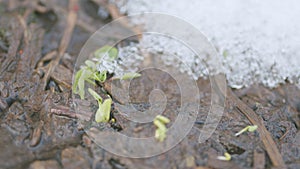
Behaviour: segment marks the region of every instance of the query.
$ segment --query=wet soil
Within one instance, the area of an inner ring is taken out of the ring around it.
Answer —
[[[98,6],[105,6],[106,1],[101,1],[80,0],[75,8],[78,15],[73,33],[65,51],[58,64],[45,80],[46,73],[56,56],[64,31],[67,26],[68,1],[55,0],[51,1],[35,1],[0,0],[0,144],[0,168],[30,168],[34,169],[47,168],[94,168],[117,169],[130,168],[193,168],[197,169],[216,168],[275,168],[264,143],[261,139],[259,132],[247,133],[235,138],[234,134],[244,127],[251,124],[249,120],[237,107],[237,103],[229,97],[226,101],[226,107],[222,118],[211,138],[203,143],[198,144],[198,138],[211,104],[211,90],[209,80],[199,79],[197,83],[200,93],[199,111],[196,122],[190,132],[179,144],[169,151],[158,156],[144,159],[134,159],[121,157],[107,152],[94,143],[84,131],[78,119],[93,117],[95,109],[88,103],[81,101],[83,116],[76,115],[73,106],[73,100],[70,87],[72,83],[72,74],[77,56],[82,46],[92,33],[112,19],[110,14],[98,16]],[[247,88],[233,91],[236,96],[258,116],[262,119],[263,124],[270,133],[287,168],[295,169],[300,168],[300,90],[295,85],[285,84],[273,89],[266,88],[260,85],[254,85]],[[176,118],[179,103],[181,98],[180,89],[172,77],[165,73],[153,70],[142,72],[143,76],[132,84],[130,90],[131,101],[138,110],[145,110],[149,108],[149,94],[155,87],[165,92],[167,99],[167,109],[162,113],[172,120]],[[129,136],[142,137],[153,135],[155,128],[153,123],[137,124],[123,117],[115,107],[112,113],[117,122],[106,126]],[[232,156],[232,161],[217,161],[216,157],[228,151]]]

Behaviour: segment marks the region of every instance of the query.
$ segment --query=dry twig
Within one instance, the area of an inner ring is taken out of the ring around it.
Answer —
[[[276,148],[276,144],[271,135],[266,128],[263,123],[263,120],[250,108],[235,95],[229,87],[228,92],[228,98],[234,102],[237,109],[248,118],[248,119],[253,125],[257,125],[258,127],[258,131],[261,139],[270,158],[272,162],[275,167],[279,167],[283,169],[286,168],[285,164],[279,151],[277,147]]]
[[[47,70],[43,79],[43,86],[45,89],[50,76],[54,71],[54,70],[63,56],[67,48],[71,38],[73,30],[75,26],[77,18],[77,9],[75,8],[78,8],[78,0],[70,0],[69,3],[69,11],[67,19],[67,24],[62,38],[60,44],[56,58],[49,64],[49,69]]]

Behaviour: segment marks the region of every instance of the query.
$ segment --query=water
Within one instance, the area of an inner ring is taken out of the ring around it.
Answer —
[[[296,84],[300,87],[300,55],[299,51],[300,47],[300,2],[296,0],[289,0],[285,1],[275,0],[268,0],[262,1],[254,0],[250,1],[230,0],[225,1],[221,0],[192,0],[188,1],[182,0],[166,0],[162,1],[156,0],[113,0],[119,6],[121,13],[134,14],[144,12],[160,12],[180,17],[191,23],[207,36],[217,49],[220,55],[224,68],[222,71],[226,74],[228,83],[231,87],[238,88],[246,87],[255,83],[259,83],[269,87],[275,87],[287,81]],[[163,37],[156,37],[148,35],[143,37],[139,44],[132,44],[123,51],[133,51],[129,49],[134,47],[133,55],[137,55],[137,59],[141,59],[139,48],[148,48],[153,53],[160,53],[164,52],[170,55],[164,59],[165,64],[173,65],[192,76],[195,79],[208,76],[206,70],[192,53],[180,45],[170,39]],[[184,70],[184,67],[174,59],[174,55],[178,56],[191,66],[192,70]]]

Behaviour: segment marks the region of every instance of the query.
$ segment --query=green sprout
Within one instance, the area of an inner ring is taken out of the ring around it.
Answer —
[[[226,161],[230,161],[231,159],[231,155],[229,153],[225,152],[224,155],[225,156],[218,156],[217,159],[219,160]]]
[[[158,141],[163,142],[166,137],[166,135],[167,129],[165,125],[171,121],[167,118],[161,115],[157,115],[154,120],[154,124],[157,128],[155,132],[155,137]]]
[[[250,126],[250,125],[246,127],[242,129],[242,130],[235,134],[235,136],[238,136],[243,133],[247,131],[249,132],[253,132],[257,130],[258,126],[256,125]]]
[[[223,57],[226,58],[228,57],[229,53],[229,51],[228,50],[224,50],[223,53]]]
[[[101,82],[99,83],[104,83],[106,81],[107,75],[107,71],[105,70],[103,71],[99,73],[100,72],[95,73],[93,78],[97,81]]]
[[[109,98],[105,100],[103,100],[105,101],[101,104],[98,103],[99,108],[98,109],[95,116],[95,120],[97,123],[104,122],[109,122],[110,117],[110,113],[111,109],[112,100],[113,99]]]
[[[105,83],[107,76],[107,71],[105,70],[101,72],[97,71],[97,64],[99,64],[99,62],[95,62],[91,60],[86,60],[84,66],[81,66],[81,69],[76,73],[72,89],[75,94],[79,94],[81,99],[85,99],[85,92],[84,90],[85,86],[85,82],[87,82],[95,86],[96,85],[95,81],[97,81],[101,83]],[[93,52],[96,58],[100,58],[106,55],[108,55],[110,59],[115,59],[118,55],[118,50],[114,47],[109,46],[105,46]]]
[[[97,70],[96,69],[96,65],[93,61],[87,60],[86,59],[85,64],[93,71]]]
[[[97,69],[97,64],[99,64],[99,62],[95,62],[91,60],[86,60],[84,66],[81,66],[80,70],[77,71],[72,88],[72,89],[75,94],[79,94],[81,99],[85,99],[85,89],[84,91],[85,86],[85,82],[87,82],[93,85],[94,86],[96,85],[95,81],[97,81],[101,83],[105,82],[107,78],[107,70],[99,71]],[[116,48],[109,46],[105,46],[95,51],[94,54],[95,58],[100,58],[105,56],[106,55],[113,61],[118,55],[118,51]],[[134,73],[126,73],[121,77],[119,77],[119,79],[126,80],[134,78],[142,76],[140,75],[142,74]]]
[[[97,123],[104,122],[108,122],[110,118],[110,113],[111,109],[112,99],[110,98],[107,99],[102,103],[103,100],[101,96],[93,90],[90,88],[88,88],[89,93],[93,96],[96,101],[97,99],[98,105],[98,109],[95,115],[95,120]]]
[[[101,96],[93,90],[90,88],[88,88],[89,93],[95,98],[96,101],[97,99],[98,103],[102,103],[102,99],[103,100]]]
[[[95,60],[93,59],[98,60],[103,57],[108,56],[109,61],[112,61],[117,58],[118,54],[118,52],[117,48],[109,46],[104,46],[94,52],[94,56],[95,58],[90,60],[86,60],[84,65],[76,72],[73,85],[72,88],[73,93],[77,94],[79,95],[81,99],[85,99],[85,82],[92,84],[94,86],[98,85],[97,84],[96,82],[103,83],[107,80],[107,70],[99,71],[97,69],[97,65],[98,65],[100,61],[92,61]],[[94,98],[98,103],[98,109],[96,112],[95,116],[95,120],[97,123],[104,122],[108,122],[110,119],[110,114],[112,102],[111,98],[106,99],[103,101],[102,97],[96,92],[90,88],[88,88],[88,91]],[[141,76],[140,74],[136,73],[126,73],[122,77],[118,78],[124,80],[135,78]]]
[[[101,58],[106,55],[108,55],[110,59],[114,60],[118,55],[118,50],[114,47],[113,47],[106,45],[99,49],[94,52],[94,56],[99,59],[100,58]]]
[[[165,124],[170,123],[170,120],[167,118],[161,115],[157,115],[156,118],[157,119]]]
[[[128,80],[139,77],[142,75],[138,73],[134,73],[130,72],[131,73],[126,73],[122,76],[118,77],[114,77],[113,80],[118,80],[116,79],[124,80]]]
[[[85,82],[87,82],[93,85],[94,86],[96,85],[95,81],[98,81],[102,83],[106,80],[106,71],[104,71],[105,75],[105,76],[97,71],[95,63],[89,60],[88,59],[85,63],[86,65],[81,67],[81,69],[76,73],[72,89],[75,94],[79,94],[81,99],[84,99],[85,93],[85,89],[84,91],[85,86]]]

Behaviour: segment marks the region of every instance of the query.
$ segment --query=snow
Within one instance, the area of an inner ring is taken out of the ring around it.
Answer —
[[[266,0],[262,1],[256,0],[245,1],[237,0],[164,0],[114,0],[121,12],[129,15],[146,12],[158,12],[176,16],[183,19],[197,27],[211,41],[218,51],[221,57],[224,68],[222,70],[226,75],[228,83],[231,87],[237,88],[246,87],[255,83],[259,83],[272,88],[286,81],[300,85],[300,49],[300,1],[296,0],[288,0],[284,1],[276,0]],[[195,79],[207,76],[207,71],[195,56],[181,44],[169,38],[155,35],[144,35],[139,44],[132,44],[121,50],[120,58],[126,53],[134,56],[130,62],[130,65],[134,65],[136,59],[140,62],[142,58],[141,54],[141,49],[147,49],[153,53],[164,53],[163,62],[167,65],[173,65],[183,72],[185,72]],[[191,67],[191,70],[185,70],[184,66],[176,60],[177,56]],[[131,21],[136,24],[140,24],[135,21]]]

